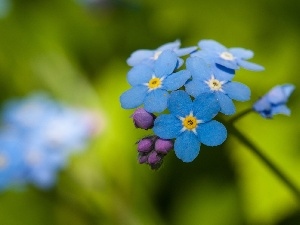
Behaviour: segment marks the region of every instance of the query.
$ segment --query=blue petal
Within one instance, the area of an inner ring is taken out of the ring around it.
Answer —
[[[267,98],[267,96],[266,98],[265,96],[261,98],[253,104],[253,109],[258,112],[265,111],[270,111],[271,109],[271,104]]]
[[[264,67],[257,64],[252,63],[241,59],[237,59],[237,62],[239,66],[249,70],[256,71],[260,71],[264,70]]]
[[[272,108],[272,115],[279,114],[281,114],[288,115],[288,117],[291,113],[290,109],[285,105],[279,105]]]
[[[285,103],[287,101],[287,97],[283,91],[282,87],[278,85],[279,86],[276,86],[269,91],[266,95],[266,97],[270,103],[275,104]]]
[[[140,85],[138,86],[132,87],[132,88],[123,93],[120,97],[121,106],[125,109],[128,109],[135,108],[141,105],[143,102],[147,93],[148,88],[145,86]]]
[[[220,112],[226,115],[230,115],[234,114],[236,110],[235,111],[235,107],[232,101],[228,96],[223,93],[219,91],[217,92],[215,92],[221,108]]]
[[[233,69],[228,68],[223,66],[219,64],[215,64],[216,69],[218,69],[222,71],[223,72],[221,76],[224,77],[224,76],[227,77],[222,80],[231,80],[233,77],[235,73],[235,70]]]
[[[158,51],[173,50],[177,49],[179,48],[181,44],[179,40],[176,40],[176,41],[164,44],[165,45],[160,46],[157,50]]]
[[[294,90],[295,88],[295,86],[291,84],[283,84],[285,85],[281,85],[283,90],[283,91],[288,98]]]
[[[183,48],[174,50],[174,51],[176,54],[176,55],[180,57],[181,56],[183,56],[191,53],[197,50],[198,47],[190,47],[186,48]]]
[[[146,95],[144,102],[144,108],[146,111],[151,113],[156,112],[158,113],[164,111],[167,107],[168,100],[169,96],[169,94],[166,90],[160,89],[156,89],[151,91]]]
[[[186,82],[191,76],[190,72],[187,70],[181,70],[180,72],[174,73],[169,76],[163,81],[163,86],[167,89],[165,90],[171,91],[176,90],[183,86]]]
[[[244,59],[246,60],[252,58],[254,54],[253,53],[251,50],[249,50],[241,48],[230,48],[229,51],[233,56],[234,54],[234,57]]]
[[[177,60],[177,65],[175,69],[177,69],[181,67],[184,63],[184,60],[178,57],[177,59],[178,61]]]
[[[194,97],[196,97],[202,93],[211,92],[211,91],[208,85],[202,80],[197,79],[193,79],[193,80],[189,82],[185,85],[185,89],[188,94]]]
[[[234,70],[239,69],[239,67],[236,61],[237,60],[226,60],[222,58],[219,56],[220,57],[216,57],[215,61],[216,63],[228,68]]]
[[[189,131],[185,131],[176,139],[174,145],[174,149],[176,156],[184,162],[190,162],[194,160],[197,156],[199,154],[200,148],[200,144],[196,136],[193,132]]]
[[[245,85],[241,83],[237,82],[229,82],[225,84],[224,83],[223,87],[222,87],[226,94],[232,99],[239,101],[246,101],[250,99],[251,92],[249,88]]]
[[[215,53],[212,54],[211,52],[203,50],[199,50],[193,53],[191,53],[191,57],[197,57],[202,59],[206,62],[208,62],[208,64],[214,64]]]
[[[294,89],[295,87],[292,85],[279,85],[277,86],[276,86],[269,91],[266,96],[271,103],[276,104],[288,102],[287,101],[290,95]]]
[[[175,138],[179,135],[182,128],[182,122],[175,116],[171,114],[167,114],[169,115],[161,115],[156,118],[154,122],[153,132],[158,136],[161,138],[166,139],[170,139]]]
[[[190,114],[190,113],[192,109],[193,105],[192,101],[190,97],[185,91],[179,90],[180,91],[175,91],[171,93],[168,103],[168,108],[171,114],[178,116],[184,117]]]
[[[201,94],[194,100],[193,111],[196,118],[205,122],[210,120],[217,115],[217,114],[220,110],[220,107],[214,93],[205,93]]]
[[[198,135],[198,140],[202,143],[208,146],[216,146],[221,144],[226,140],[227,136],[227,131],[224,125],[221,123],[215,120],[212,120],[211,122],[205,123],[199,125],[196,130]]]
[[[152,78],[152,74],[154,73],[152,69],[145,65],[137,65],[130,70],[127,75],[127,79],[130,85],[134,86],[139,85],[144,83],[148,83],[151,78]]]
[[[213,66],[213,73],[212,73],[217,80],[222,81],[229,81],[233,79],[234,75],[234,72],[233,74],[231,73],[227,73],[230,72],[235,71],[233,70],[228,68],[220,65],[219,64],[215,64],[215,66]]]
[[[194,79],[207,80],[210,78],[212,71],[211,67],[202,59],[197,57],[191,57],[187,59],[186,64],[187,69],[191,72],[192,76]]]
[[[162,52],[158,59],[155,61],[154,72],[155,70],[155,75],[160,78],[167,75],[171,74],[173,72],[177,65],[177,56],[173,51],[169,50],[164,50],[166,51]]]
[[[155,51],[149,50],[138,50],[134,52],[133,52],[130,57],[130,58],[127,59],[127,64],[130,66],[134,66],[141,63],[143,60],[149,58],[153,56],[154,52]]]
[[[213,40],[201,40],[198,44],[201,49],[212,51],[220,52],[227,51],[227,48],[221,44]]]

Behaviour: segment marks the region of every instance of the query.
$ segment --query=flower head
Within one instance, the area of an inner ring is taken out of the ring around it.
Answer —
[[[161,138],[166,139],[176,139],[174,145],[174,149],[177,157],[185,162],[190,162],[194,160],[199,153],[201,143],[210,146],[214,146],[219,145],[224,142],[227,137],[227,132],[224,125],[211,119],[216,116],[219,110],[219,104],[217,104],[216,98],[208,93],[202,93],[193,102],[186,92],[179,90],[171,93],[168,108],[171,114],[159,115],[155,121],[153,129],[155,134]]]
[[[177,62],[177,57],[175,53],[169,50],[166,50],[160,55],[158,59],[155,63],[154,68],[151,68],[145,65],[138,65],[132,68],[129,72],[127,77],[129,82],[132,86],[132,88],[122,94],[120,98],[120,101],[123,108],[128,109],[135,108],[143,104],[146,111],[151,113],[154,112],[160,112],[164,111],[167,107],[167,103],[169,95],[168,91],[176,90],[183,86],[190,77],[190,73],[186,70],[182,70],[178,72],[174,73],[173,72],[175,69]]]
[[[144,50],[146,49],[138,50],[136,51],[131,54],[130,58],[127,59],[127,64],[130,66],[135,66],[139,64],[145,64],[151,67],[154,66],[154,62],[158,59],[161,53],[166,50],[170,50],[174,52],[177,56],[178,63],[177,67],[179,67],[183,64],[183,60],[179,57],[189,54],[197,49],[197,47],[180,48],[181,44],[179,40],[176,40],[176,41],[165,44],[161,46],[155,50]]]
[[[256,102],[255,102],[253,106],[253,110],[259,113],[262,117],[267,118],[272,118],[274,115],[279,114],[290,115],[290,110],[286,105],[287,102],[291,94],[294,90],[295,86],[291,84],[286,84],[282,85],[279,85],[274,87],[265,95]]]
[[[201,49],[201,50],[196,52],[191,55],[206,58],[215,62],[215,63],[234,70],[239,69],[239,67],[242,67],[249,70],[258,71],[264,70],[265,69],[261,66],[247,61],[245,61],[253,57],[253,52],[249,50],[241,48],[227,48],[221,44],[213,40],[201,40],[198,44]]]
[[[189,94],[194,97],[196,97],[204,93],[206,93],[210,95],[216,99],[216,104],[220,106],[220,110],[223,114],[230,115],[235,113],[235,107],[232,100],[242,101],[246,101],[250,99],[250,89],[245,85],[239,82],[231,81],[233,75],[226,72],[208,64],[200,58],[196,57],[192,57],[187,59],[187,69],[191,72],[192,80],[185,85],[186,91]]]

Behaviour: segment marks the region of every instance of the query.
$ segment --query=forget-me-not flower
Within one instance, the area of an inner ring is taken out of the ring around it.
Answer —
[[[181,48],[180,47],[181,44],[179,40],[176,40],[176,41],[165,44],[161,46],[155,50],[148,50],[144,49],[135,51],[131,55],[127,60],[127,64],[131,66],[135,66],[139,64],[145,64],[151,67],[155,64],[154,63],[159,57],[162,52],[166,50],[170,50],[174,52],[177,55],[178,63],[177,67],[179,67],[183,64],[183,60],[179,57],[186,55],[187,55],[193,52],[197,49],[197,47],[193,47]]]
[[[210,60],[214,61],[215,63],[234,70],[239,69],[239,67],[242,67],[249,70],[258,71],[264,70],[264,67],[261,66],[257,64],[249,62],[247,60],[253,57],[254,53],[250,50],[249,50],[242,48],[227,48],[221,44],[213,40],[201,40],[198,44],[201,50],[197,51],[191,55],[203,58],[207,58]]]
[[[224,125],[217,121],[211,119],[216,116],[219,110],[219,105],[214,97],[208,93],[200,94],[193,102],[187,93],[181,90],[171,92],[171,95],[169,101],[168,108],[171,114],[159,115],[155,121],[153,129],[155,134],[161,138],[166,139],[175,139],[174,146],[175,153],[178,158],[185,162],[190,162],[194,160],[199,153],[201,143],[210,146],[216,146],[222,144],[227,137],[227,131]]]
[[[279,114],[290,115],[290,110],[286,105],[287,102],[291,94],[294,90],[295,86],[291,84],[286,84],[282,85],[278,85],[274,87],[265,95],[256,102],[255,102],[253,106],[253,110],[259,113],[262,117],[267,118],[272,118],[274,115]]]
[[[13,184],[22,184],[31,183],[41,188],[49,188],[53,186],[57,180],[58,172],[67,165],[69,156],[76,151],[84,149],[87,145],[89,138],[93,135],[98,124],[98,119],[95,114],[85,110],[68,107],[53,100],[44,94],[33,94],[27,98],[20,100],[11,100],[4,105],[2,115],[2,123],[3,129],[0,130],[0,190],[9,187]]]
[[[192,74],[192,80],[185,85],[186,92],[195,98],[203,93],[208,93],[216,99],[217,103],[220,107],[220,112],[227,115],[232,115],[235,111],[235,107],[232,100],[242,101],[246,101],[250,99],[250,89],[245,85],[239,82],[231,81],[232,76],[214,66],[207,64],[203,59],[196,57],[189,57],[186,62],[187,68]]]
[[[168,91],[173,91],[178,89],[183,86],[190,77],[190,72],[186,70],[182,70],[173,74],[177,63],[177,57],[175,53],[170,50],[166,50],[160,55],[153,68],[146,65],[138,65],[132,68],[128,73],[127,78],[132,88],[122,94],[120,98],[121,106],[126,109],[130,109],[135,108],[143,104],[146,111],[151,113],[156,112],[160,112],[164,111],[167,107],[167,103],[169,95]]]
[[[16,132],[10,129],[2,128],[0,131],[0,190],[3,190],[15,185],[21,185],[24,181],[24,164],[23,160],[24,154],[23,148],[24,144]]]

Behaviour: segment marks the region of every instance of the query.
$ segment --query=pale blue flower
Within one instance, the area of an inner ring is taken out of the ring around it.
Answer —
[[[201,40],[198,44],[201,50],[198,51],[192,54],[192,56],[196,56],[202,58],[208,58],[208,59],[213,61],[217,64],[221,65],[227,68],[233,69],[235,70],[240,68],[238,67],[242,67],[249,70],[258,71],[264,70],[264,67],[260,66],[260,65],[249,62],[247,60],[253,57],[254,53],[250,50],[245,49],[241,48],[227,48],[221,44],[213,40]]]
[[[182,70],[178,72],[174,73],[175,68],[177,63],[177,57],[174,52],[169,50],[165,50],[158,59],[155,63],[154,68],[151,68],[146,65],[138,65],[132,68],[129,72],[127,78],[132,88],[123,93],[120,98],[121,106],[126,109],[130,109],[135,108],[143,104],[146,111],[151,113],[156,112],[160,112],[164,111],[167,107],[167,103],[169,96],[168,91],[173,91],[178,89],[183,86],[190,77],[190,72],[186,70]]]
[[[96,115],[86,110],[72,108],[59,103],[51,99],[46,94],[35,94],[23,99],[10,101],[5,104],[3,110],[3,119],[2,124],[4,128],[0,131],[0,187],[4,188],[8,185],[16,183],[20,183],[24,184],[29,183],[41,188],[49,188],[56,184],[59,171],[65,167],[71,154],[78,151],[86,148],[89,139],[94,133],[99,121]],[[17,175],[13,170],[17,167]]]
[[[186,55],[187,55],[193,52],[197,49],[197,47],[193,47],[181,48],[180,47],[181,44],[179,40],[176,40],[176,41],[165,44],[161,46],[155,50],[148,50],[144,49],[135,51],[131,54],[130,58],[127,59],[127,64],[130,66],[135,66],[139,64],[145,64],[151,67],[154,66],[154,62],[158,59],[161,53],[166,50],[170,50],[174,52],[177,56],[178,63],[177,68],[181,66],[183,64],[183,60],[179,57]]]
[[[194,97],[196,97],[204,93],[207,93],[211,95],[216,99],[217,103],[220,107],[220,112],[227,115],[231,115],[235,113],[235,107],[232,100],[242,101],[246,101],[250,99],[251,90],[245,85],[241,83],[230,80],[234,77],[226,72],[208,64],[202,59],[197,57],[189,57],[186,62],[187,68],[192,74],[192,80],[185,85],[186,91],[189,94]]]
[[[295,86],[291,84],[285,84],[283,85],[279,85],[274,87],[265,95],[255,102],[253,106],[253,110],[259,113],[262,117],[267,118],[272,118],[274,115],[279,114],[290,115],[290,110],[286,105],[287,102],[291,94],[294,90]]]
[[[194,160],[199,153],[201,143],[210,146],[216,146],[221,144],[227,139],[227,131],[224,125],[215,120],[212,120],[217,114],[219,110],[219,105],[213,95],[206,93],[200,94],[193,102],[187,93],[181,90],[172,92],[170,97],[168,107],[170,114],[164,114],[157,117],[154,124],[153,130],[156,135],[164,139],[175,139],[174,146],[175,153],[178,158],[185,162],[190,162]]]

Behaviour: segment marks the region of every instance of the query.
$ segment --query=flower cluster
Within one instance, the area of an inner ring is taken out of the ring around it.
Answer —
[[[4,106],[1,119],[2,121],[0,132],[0,191],[16,185],[24,185],[28,183],[33,184],[40,188],[48,188],[54,185],[59,171],[66,166],[69,156],[73,153],[85,149],[87,145],[87,141],[97,132],[99,118],[97,114],[81,109],[71,108],[58,103],[44,94],[35,94],[25,99],[19,100],[12,100],[8,102]]]
[[[153,129],[154,136],[141,139],[138,143],[139,161],[148,164],[153,168],[157,168],[161,165],[163,156],[156,158],[156,151],[153,144],[158,138],[173,142],[175,155],[184,162],[192,162],[199,153],[201,144],[209,146],[216,146],[221,144],[227,139],[227,130],[223,124],[214,119],[219,112],[225,115],[233,115],[236,111],[234,101],[246,101],[250,99],[251,91],[246,85],[233,80],[238,69],[242,68],[254,71],[263,71],[264,67],[248,61],[254,55],[252,51],[242,48],[228,48],[213,40],[201,40],[196,47],[180,48],[180,41],[168,43],[155,50],[139,50],[134,52],[127,61],[128,65],[132,67],[126,76],[131,88],[120,96],[121,106],[125,109],[133,109],[139,107],[132,116],[136,127],[144,129]],[[266,117],[279,113],[288,113],[287,108],[283,107],[293,88],[287,86],[282,89],[274,91],[254,105],[253,109]],[[144,145],[150,146],[144,152]]]

